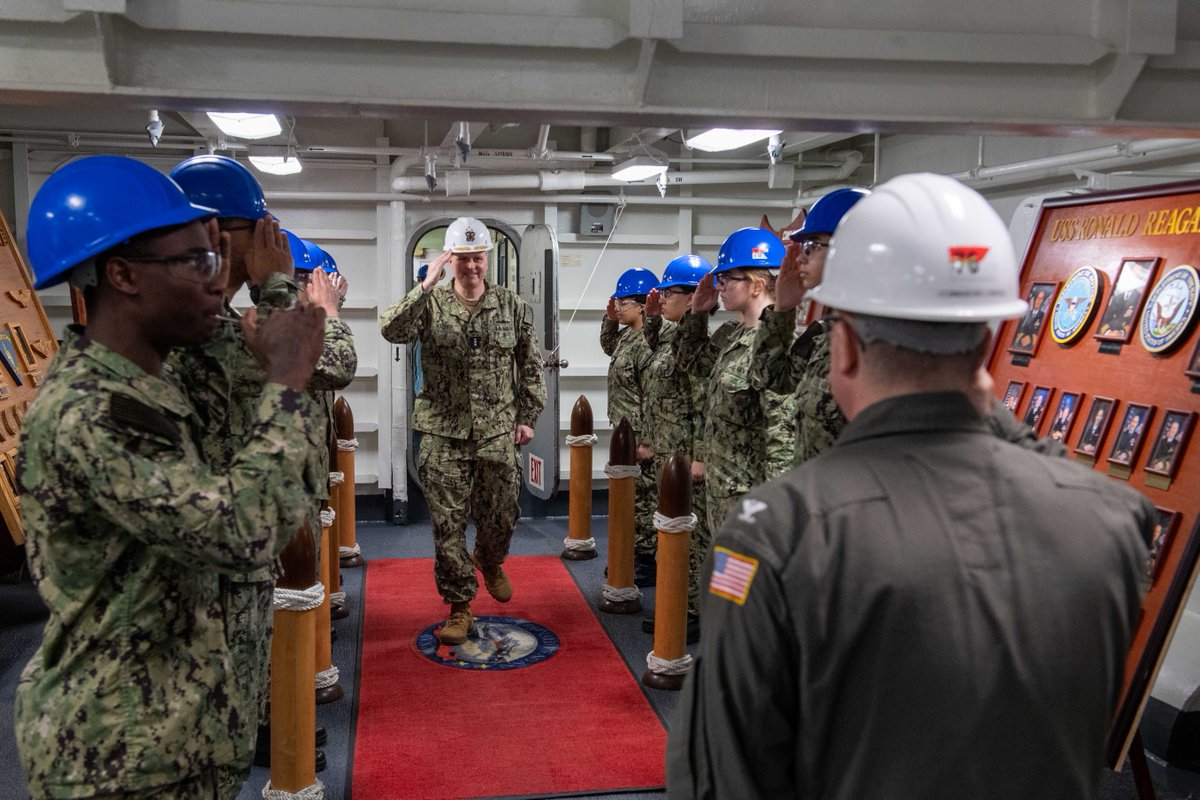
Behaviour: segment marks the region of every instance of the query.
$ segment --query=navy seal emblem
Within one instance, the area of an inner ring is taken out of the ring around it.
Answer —
[[[442,621],[429,625],[418,634],[415,641],[416,648],[425,656],[436,663],[455,668],[490,671],[519,669],[544,661],[558,652],[560,645],[559,637],[546,627],[520,618],[496,616],[478,616],[476,620],[476,629],[463,644],[455,645],[443,645],[435,634]]]

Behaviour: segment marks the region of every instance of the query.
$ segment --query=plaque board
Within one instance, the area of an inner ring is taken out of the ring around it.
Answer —
[[[1000,396],[1014,380],[1092,399],[1087,413],[1062,440],[1074,459],[1142,492],[1159,508],[1178,509],[1177,534],[1163,540],[1125,669],[1125,681],[1109,735],[1106,754],[1109,767],[1119,769],[1131,745],[1150,690],[1188,596],[1200,554],[1200,458],[1192,440],[1179,447],[1164,479],[1162,465],[1155,466],[1153,442],[1117,468],[1109,459],[1118,434],[1103,435],[1098,426],[1122,419],[1132,404],[1184,413],[1197,407],[1192,380],[1199,373],[1189,362],[1200,349],[1195,325],[1179,334],[1169,347],[1153,353],[1136,339],[1142,315],[1147,312],[1143,301],[1159,277],[1183,265],[1200,265],[1200,181],[1048,200],[1043,205],[1022,265],[1020,292],[1024,298],[1035,286],[1065,283],[1081,269],[1090,266],[1102,273],[1096,304],[1106,310],[1058,339],[1046,335],[1024,366],[1014,366],[1008,349],[1020,320],[1003,324],[988,364]],[[1106,404],[1106,420],[1094,415],[1096,403]],[[1156,436],[1156,421],[1146,439]]]
[[[0,519],[13,541],[22,545],[24,539],[15,480],[18,440],[23,417],[44,379],[47,367],[58,350],[58,344],[44,310],[32,287],[32,281],[4,217],[0,215],[0,343],[0,471]]]

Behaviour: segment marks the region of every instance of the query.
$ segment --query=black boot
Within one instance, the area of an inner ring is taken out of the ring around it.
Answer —
[[[656,586],[656,558],[654,554],[635,554],[634,575],[634,583],[637,588],[648,588]]]
[[[270,726],[259,726],[257,734],[255,752],[253,762],[254,766],[265,767],[270,767],[270,753],[271,731]],[[323,747],[327,741],[327,732],[324,726],[318,726],[315,731],[314,743],[317,748]],[[324,758],[323,753],[319,750],[320,757]]]

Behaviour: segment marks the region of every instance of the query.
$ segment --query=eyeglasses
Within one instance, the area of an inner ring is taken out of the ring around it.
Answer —
[[[615,298],[615,304],[617,308],[625,308],[639,304],[636,299],[626,297],[624,298]]]
[[[661,294],[666,295],[685,295],[693,293],[688,288],[678,287],[671,287],[660,290]]]
[[[818,240],[806,240],[798,244],[805,256],[809,256],[822,249],[830,248],[830,243],[817,241]]]
[[[221,271],[222,261],[219,253],[207,250],[202,250],[165,257],[140,257],[124,256],[125,260],[130,262],[163,264],[169,273],[179,278],[199,283],[208,283]]]
[[[719,287],[732,283],[751,280],[748,276],[736,276],[725,273],[714,276],[714,284]]]

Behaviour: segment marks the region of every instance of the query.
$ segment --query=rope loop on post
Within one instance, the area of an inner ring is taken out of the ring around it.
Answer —
[[[598,441],[598,437],[593,434],[588,434],[580,436],[566,435],[566,444],[571,447],[587,447],[594,446]]]
[[[357,438],[348,440],[340,439],[337,440],[337,447],[339,451],[350,452],[358,448],[359,444]]]
[[[586,539],[574,539],[567,536],[563,541],[565,549],[569,551],[579,551],[594,552],[596,549],[596,543],[594,537],[590,537]]]
[[[316,689],[325,689],[338,683],[339,675],[339,670],[335,665],[316,674]]]
[[[331,471],[329,474],[328,482],[330,486],[337,486],[343,484],[345,480],[345,473],[342,471]]]
[[[315,783],[297,792],[290,792],[273,788],[268,780],[262,791],[263,800],[324,800],[324,785],[318,778]]]
[[[288,589],[276,586],[273,592],[273,610],[298,611],[306,611],[314,609],[320,606],[324,600],[325,592],[323,584],[317,583],[307,589],[299,590]]]
[[[665,532],[688,532],[693,530],[696,526],[697,522],[697,518],[695,514],[690,514],[686,516],[672,518],[664,515],[660,511],[655,511],[654,516],[654,525],[657,530]]]
[[[606,464],[604,471],[606,476],[611,479],[632,478],[640,476],[642,471],[638,465],[620,465]]]
[[[336,517],[336,513],[334,509],[330,508],[325,508],[320,511],[320,518],[322,527],[329,527],[333,525]]]
[[[338,558],[350,558],[356,556],[361,555],[361,547],[356,543],[352,546],[347,546],[339,545]]]
[[[646,659],[648,669],[655,674],[664,675],[683,675],[689,673],[693,660],[692,656],[686,653],[678,659],[669,660],[656,656],[652,650],[647,655]]]
[[[642,599],[642,592],[636,586],[619,588],[614,587],[606,583],[602,589],[602,596],[611,602],[616,603],[628,602]]]

